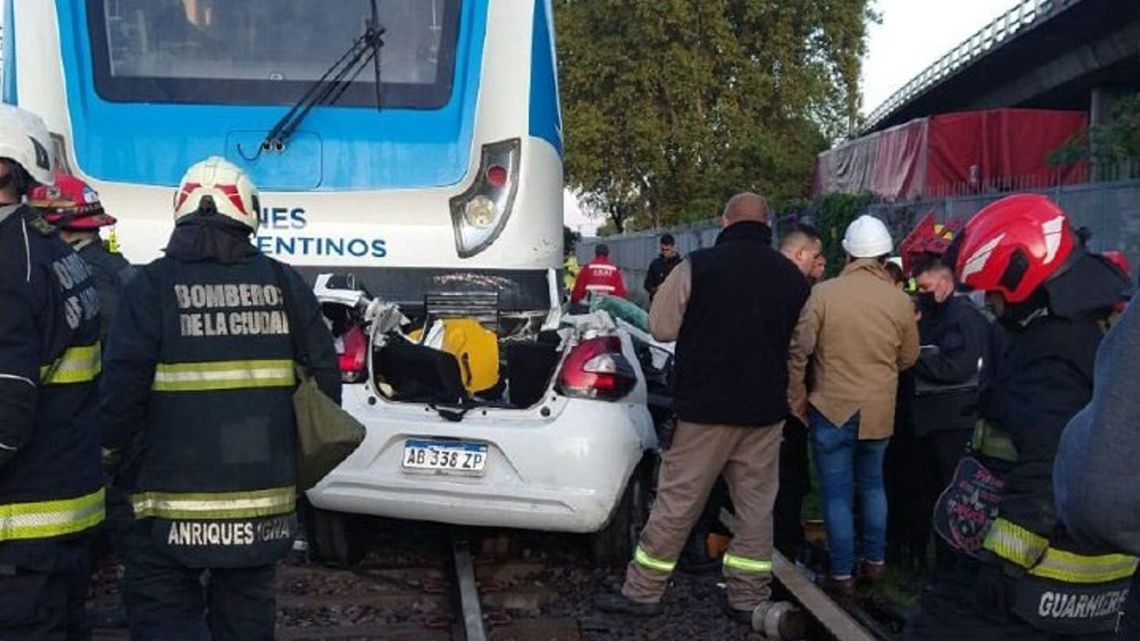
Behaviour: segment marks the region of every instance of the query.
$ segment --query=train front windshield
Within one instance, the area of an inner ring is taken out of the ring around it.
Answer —
[[[88,0],[96,90],[104,99],[115,102],[154,102],[245,105],[291,104],[342,55],[363,32],[371,15],[371,0]],[[451,97],[460,6],[460,0],[378,0],[380,25],[386,30],[381,55],[381,95],[386,108],[435,109],[445,105]],[[365,69],[337,103],[344,106],[373,106],[376,101],[372,67]]]

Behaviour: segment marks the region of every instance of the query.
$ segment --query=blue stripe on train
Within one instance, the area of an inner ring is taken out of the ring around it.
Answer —
[[[563,152],[562,122],[560,112],[552,18],[553,14],[551,0],[536,0],[532,38],[531,77],[529,123],[529,135],[549,141],[561,157]]]
[[[261,188],[281,191],[399,189],[429,188],[456,184],[464,178],[469,164],[486,31],[489,0],[467,0],[462,5],[453,94],[446,106],[436,111],[393,109],[378,112],[372,108],[315,108],[303,125],[304,140],[273,162],[249,164],[252,177]],[[61,25],[60,36],[73,134],[74,153],[82,172],[104,181],[176,186],[188,164],[212,154],[225,155],[238,162],[232,138],[246,138],[269,129],[288,108],[280,106],[244,106],[114,103],[103,100],[94,89],[85,0],[56,0]],[[320,149],[319,163],[310,155]],[[290,151],[294,151],[296,162],[289,163]]]

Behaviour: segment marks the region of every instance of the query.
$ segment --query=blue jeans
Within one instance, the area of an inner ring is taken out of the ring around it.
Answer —
[[[830,561],[830,572],[833,577],[848,577],[852,575],[855,561],[855,533],[853,514],[854,495],[857,490],[862,500],[863,550],[865,558],[872,563],[884,562],[886,547],[887,503],[883,480],[883,461],[889,439],[871,440],[858,440],[859,414],[855,415],[838,428],[814,409],[809,415],[812,451],[821,487]]]

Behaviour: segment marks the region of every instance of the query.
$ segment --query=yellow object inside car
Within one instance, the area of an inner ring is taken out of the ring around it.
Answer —
[[[495,386],[499,381],[499,350],[497,336],[474,319],[458,318],[439,321],[442,325],[442,340],[430,340],[435,331],[429,331],[428,345],[452,354],[457,360],[463,385],[470,395],[485,391]],[[413,341],[424,343],[422,330],[416,330],[408,334]]]

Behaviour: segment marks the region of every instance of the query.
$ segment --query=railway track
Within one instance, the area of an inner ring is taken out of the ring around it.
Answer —
[[[664,616],[648,619],[607,615],[594,611],[589,601],[597,591],[620,580],[620,569],[597,568],[586,562],[575,537],[518,532],[472,532],[429,526],[423,532],[415,528],[393,547],[385,544],[355,568],[338,568],[296,560],[282,564],[278,573],[278,641],[606,641],[617,640],[674,641],[706,639],[752,641],[764,637],[722,615],[723,586],[718,575],[676,575],[666,598]],[[809,641],[895,641],[889,631],[866,613],[844,610],[822,592],[800,569],[778,555],[774,562],[778,595],[799,604],[810,616]],[[96,641],[127,641],[126,630],[96,630]]]

